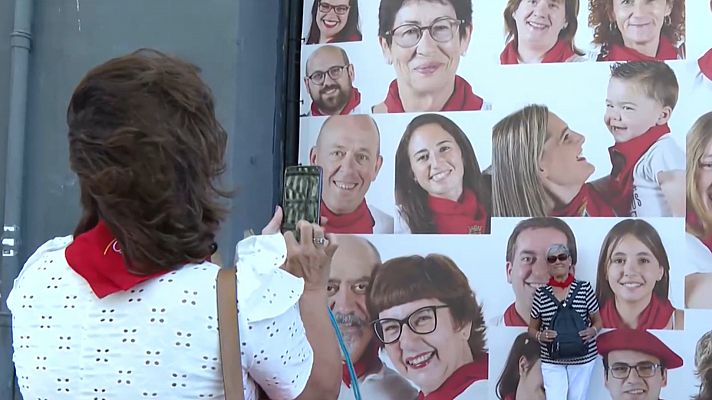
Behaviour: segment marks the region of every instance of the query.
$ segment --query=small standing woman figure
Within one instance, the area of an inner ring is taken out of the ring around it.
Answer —
[[[594,29],[594,43],[601,46],[597,61],[659,61],[681,59],[685,57],[684,45],[685,33],[685,0],[589,0],[589,26]]]
[[[423,114],[413,119],[407,127],[396,152],[395,198],[398,209],[395,233],[481,234],[489,233],[489,224],[491,195],[489,183],[481,172],[473,147],[463,131],[452,120],[437,114]]]
[[[589,282],[575,279],[573,275],[573,266],[569,249],[564,244],[555,244],[548,249],[547,256],[550,278],[547,285],[538,288],[534,295],[528,330],[530,336],[540,342],[541,368],[547,398],[553,399],[584,400],[588,398],[588,388],[597,353],[595,337],[602,327],[599,311],[599,305]],[[581,355],[570,357],[558,357],[551,352],[550,345],[557,337],[571,334],[571,332],[557,332],[552,325],[554,318],[568,304],[583,320],[585,328],[577,333],[586,348]]]
[[[641,219],[626,219],[616,224],[605,237],[599,257],[596,287],[596,295],[601,304],[601,314],[604,328],[655,329],[682,329],[683,321],[683,311],[675,309],[668,298],[670,273],[670,264],[660,236],[653,226]]]

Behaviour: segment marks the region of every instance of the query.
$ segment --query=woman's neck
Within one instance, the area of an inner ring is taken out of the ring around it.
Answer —
[[[458,202],[462,196],[463,190],[462,186],[453,189],[445,193],[435,194],[430,194],[431,197],[446,199],[454,202]]]
[[[556,44],[556,39],[553,43],[542,45],[544,46],[535,46],[529,45],[523,42],[518,43],[517,52],[518,50],[518,58],[521,63],[529,64],[530,63],[540,63],[543,59],[546,53]]]
[[[640,300],[630,302],[622,300],[617,297],[615,299],[615,303],[616,309],[623,322],[628,326],[633,329],[637,328],[638,318],[651,301],[652,293]]]
[[[408,85],[402,84],[398,80],[398,89],[402,105],[405,112],[435,111],[439,111],[443,109],[445,105],[452,95],[454,91],[454,78],[452,82],[434,93],[424,93],[418,92]]]
[[[660,40],[659,35],[657,38],[647,43],[624,42],[624,45],[627,47],[637,51],[640,53],[650,57],[656,57],[658,51]]]
[[[319,42],[320,44],[329,43],[329,41],[333,39],[333,36],[328,36],[323,33],[320,32],[320,37]]]
[[[551,277],[556,281],[559,282],[563,282],[567,279],[569,274],[567,272],[567,274],[560,276],[555,276]]]
[[[545,206],[548,216],[554,211],[552,210],[568,205],[580,191],[583,185],[584,184],[578,185],[550,185],[546,188],[550,196],[545,199]]]

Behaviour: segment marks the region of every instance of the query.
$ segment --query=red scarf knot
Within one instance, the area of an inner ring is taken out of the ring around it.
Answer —
[[[481,109],[484,103],[483,99],[475,95],[470,84],[466,80],[455,74],[454,88],[453,93],[440,111],[476,111]],[[386,99],[384,101],[388,113],[401,113],[405,112],[399,92],[397,80],[393,80],[390,84]]]
[[[639,315],[637,319],[637,326],[627,326],[623,321],[615,305],[615,299],[611,298],[601,307],[601,316],[604,328],[626,328],[643,330],[654,329],[664,329],[667,325],[675,310],[669,299],[660,299],[657,295],[653,294],[648,305],[643,310]]]
[[[320,208],[321,216],[326,217],[328,221],[324,228],[326,232],[331,233],[367,234],[372,233],[375,222],[365,200],[363,200],[359,206],[352,212],[344,214],[336,214],[329,209],[322,200]]]
[[[570,273],[569,273],[564,281],[560,282],[555,279],[554,277],[550,277],[548,283],[549,286],[562,288],[566,288],[570,286],[574,281],[574,276]]]
[[[428,198],[428,204],[433,216],[437,232],[441,234],[473,234],[486,233],[487,223],[487,214],[483,204],[479,202],[475,194],[472,190],[465,188],[458,202],[447,199],[430,196]]]
[[[606,200],[592,185],[587,183],[583,185],[575,197],[564,207],[553,210],[552,216],[561,217],[615,217],[616,213]]]
[[[558,40],[553,47],[547,51],[542,59],[541,63],[556,63],[565,62],[576,55],[571,42],[567,41]],[[505,47],[500,56],[500,63],[503,65],[519,64],[519,58],[518,47],[514,40],[511,40]]]
[[[599,61],[654,61],[677,60],[679,51],[670,41],[666,36],[661,35],[658,49],[655,57],[650,57],[635,50],[619,44],[609,44],[608,49],[608,54],[604,57],[599,57]]]

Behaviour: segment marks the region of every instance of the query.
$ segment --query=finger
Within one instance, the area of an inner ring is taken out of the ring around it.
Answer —
[[[320,216],[320,224],[322,227],[326,225],[328,222],[328,218],[322,216],[321,218]]]
[[[326,253],[329,258],[332,258],[339,245],[339,243],[336,235],[332,233],[328,233],[327,232],[326,237],[328,241],[328,244],[325,250]]]
[[[300,233],[300,241],[299,241],[301,245],[309,244],[313,245],[313,231],[312,224],[304,220],[300,220],[297,224],[297,228]]]
[[[262,234],[265,235],[279,233],[282,221],[283,215],[283,211],[280,206],[276,206],[274,214],[272,218],[268,223],[262,230]]]

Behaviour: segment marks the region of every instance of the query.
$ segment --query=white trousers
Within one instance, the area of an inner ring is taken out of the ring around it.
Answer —
[[[586,400],[588,396],[588,392],[591,376],[595,363],[595,359],[585,364],[577,365],[560,365],[542,362],[541,367],[547,400]]]

